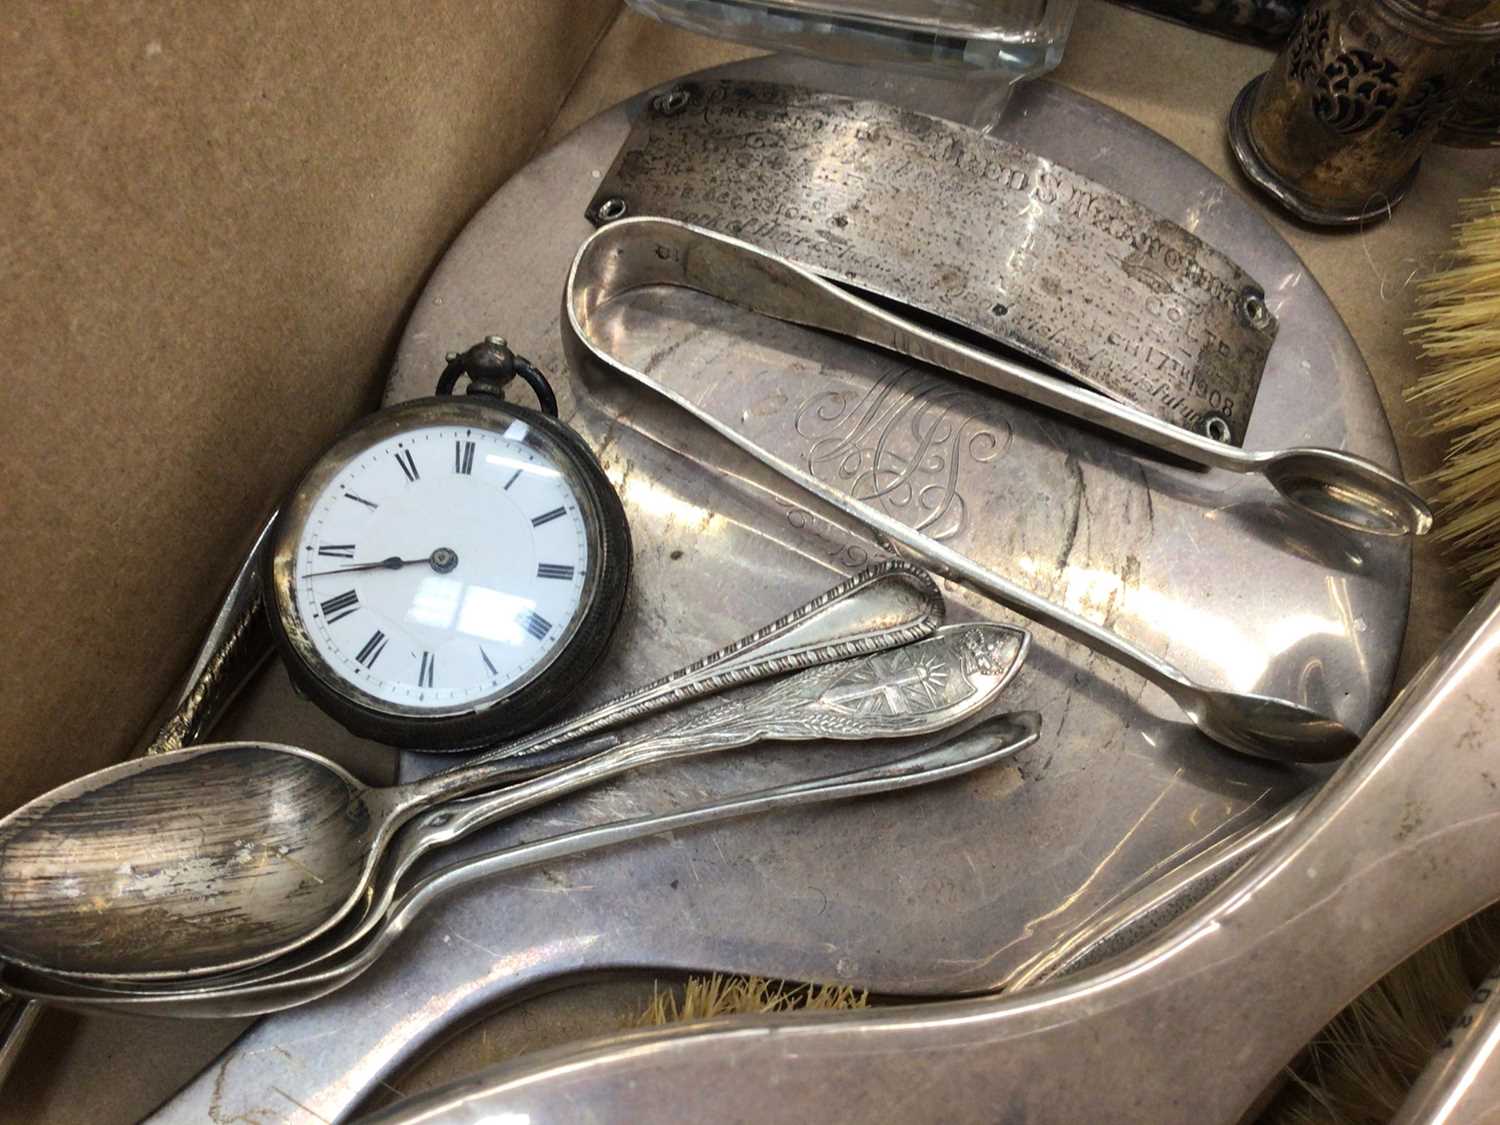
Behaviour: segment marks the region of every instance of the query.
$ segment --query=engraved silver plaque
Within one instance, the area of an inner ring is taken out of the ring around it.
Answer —
[[[1259,284],[1232,261],[1181,227],[1128,198],[1018,145],[949,121],[871,101],[767,82],[701,80],[674,84],[649,98],[587,212],[595,223],[643,213],[675,218],[745,238],[853,287],[936,316],[1036,358],[1057,371],[1173,424],[1240,445],[1277,327]]]

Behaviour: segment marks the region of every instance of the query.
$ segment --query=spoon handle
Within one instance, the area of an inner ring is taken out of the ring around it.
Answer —
[[[1041,716],[1029,710],[991,717],[936,746],[892,762],[771,788],[671,813],[647,816],[595,826],[457,861],[428,875],[406,892],[389,914],[385,930],[373,943],[383,950],[428,902],[464,885],[502,873],[665,832],[768,810],[913,787],[965,773],[1008,757],[1033,744],[1039,736]]]
[[[859,740],[918,736],[940,730],[979,711],[1010,681],[1023,660],[1030,640],[1024,631],[1004,625],[978,623],[943,627],[930,637],[903,648],[807,668],[768,683],[743,686],[731,695],[674,718],[667,726],[639,735],[607,751],[491,794],[463,809],[441,809],[404,836],[393,861],[399,871],[409,855],[510,814],[527,809],[646,764],[749,745],[760,741]],[[435,775],[400,788],[399,799],[404,809],[429,806],[485,788],[490,774],[483,768]],[[423,840],[423,829],[440,837]]]
[[[507,769],[490,769],[486,775],[495,782],[535,774],[541,752],[578,743],[586,736],[655,714],[738,685],[816,665],[901,646],[931,635],[943,622],[945,611],[941,594],[929,575],[904,560],[889,560],[871,566],[768,625],[672,673],[611,700],[591,710],[485,752],[443,772],[460,773],[526,754],[528,760]],[[545,762],[551,767],[584,757],[597,743],[569,747]]]
[[[258,534],[225,595],[215,619],[202,642],[174,709],[153,737],[143,754],[153,756],[193,745],[205,737],[227,707],[273,650],[273,643],[261,597],[259,571],[263,548],[276,515],[274,511]]]

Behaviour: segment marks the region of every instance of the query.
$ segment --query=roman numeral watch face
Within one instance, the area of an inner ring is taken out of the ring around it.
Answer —
[[[268,576],[273,624],[298,687],[356,733],[396,745],[432,749],[462,748],[491,742],[538,724],[567,699],[603,652],[620,612],[629,571],[629,532],[619,500],[581,437],[549,416],[506,403],[493,393],[419,400],[378,412],[340,439],[309,471],[278,517]]]

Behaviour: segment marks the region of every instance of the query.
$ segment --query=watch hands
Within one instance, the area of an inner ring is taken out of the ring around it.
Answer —
[[[398,556],[392,556],[382,560],[308,573],[303,577],[314,577],[327,575],[383,569],[398,570],[406,566],[427,563],[438,573],[448,573],[457,565],[458,556],[451,548],[440,547],[424,557],[412,559],[403,559]]]

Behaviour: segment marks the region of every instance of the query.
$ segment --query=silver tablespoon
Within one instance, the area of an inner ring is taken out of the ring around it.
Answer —
[[[513,779],[513,764],[469,765],[408,786],[369,790],[319,754],[252,743],[199,747],[110,767],[51,791],[0,821],[0,954],[66,974],[150,979],[231,971],[281,955],[330,926],[362,899],[381,853],[395,830],[411,816],[433,804]],[[570,739],[745,682],[903,644],[932,634],[943,618],[942,602],[931,579],[903,562],[873,567],[736,643],[673,674],[496,752],[554,747],[565,756]]]
[[[1034,367],[965,345],[860,298],[783,257],[727,235],[667,219],[645,217],[618,221],[596,231],[579,253],[579,262],[591,270],[608,261],[612,297],[630,288],[659,284],[690,288],[763,315],[865,342],[953,373],[1108,430],[1200,466],[1261,476],[1292,504],[1326,521],[1362,532],[1386,535],[1422,535],[1432,527],[1432,511],[1406,483],[1367,459],[1341,451],[1319,448],[1296,448],[1277,451],[1245,451],[1150,416],[1139,409],[1049,375]]]
[[[294,747],[244,743],[182,751],[152,760],[151,770],[114,767],[57,792],[30,817],[15,813],[0,854],[0,901],[20,901],[28,910],[0,910],[0,957],[59,975],[147,979],[205,975],[210,964],[228,964],[227,972],[268,960],[267,947],[284,954],[334,926],[369,889],[374,839],[387,834],[400,812],[475,788],[464,773],[441,774],[405,786],[369,790],[329,761]],[[865,739],[930,733],[959,721],[993,698],[1021,662],[1028,638],[1024,631],[996,624],[950,627],[913,646],[806,669],[766,684],[749,685],[676,717],[666,727],[501,794],[508,812],[519,811],[648,763],[768,740]],[[173,835],[149,831],[164,813],[175,813]],[[75,854],[70,843],[84,832],[93,834]],[[166,856],[144,861],[119,863],[123,856]],[[215,832],[211,847],[201,839],[205,827]]]
[[[41,974],[5,968],[4,987],[33,1000],[79,1010],[112,1010],[165,1017],[220,1018],[259,1015],[305,1004],[338,990],[370,967],[405,931],[426,906],[457,889],[506,872],[661,833],[771,810],[910,788],[959,775],[999,761],[1035,743],[1041,720],[1036,712],[1021,712],[991,718],[936,747],[886,764],[772,788],[676,812],[603,824],[462,860],[427,875],[410,888],[370,930],[367,939],[315,968],[280,979],[180,992],[109,992],[71,981],[55,981]]]
[[[691,447],[694,456],[714,457],[725,472],[723,444],[711,450],[696,442],[700,434],[713,433],[750,458],[732,468],[773,491],[787,480],[822,503],[819,514],[841,525],[860,524],[875,533],[885,547],[903,547],[930,568],[1132,670],[1165,691],[1208,738],[1241,752],[1280,761],[1319,762],[1340,759],[1356,746],[1357,736],[1336,720],[1288,700],[1207,687],[1124,638],[1013,583],[943,543],[815,477],[804,468],[774,454],[670,387],[617,358],[609,348],[609,325],[600,310],[621,294],[650,283],[716,290],[715,269],[729,268],[737,283],[749,289],[757,284],[736,256],[726,268],[715,264],[723,247],[754,249],[674,221],[642,219],[624,220],[601,229],[583,244],[571,269],[564,294],[563,343],[571,367],[596,394],[619,401],[623,394],[638,423],[665,406],[667,414],[648,423],[662,425],[680,447]],[[701,424],[702,430],[681,426],[678,410]],[[768,277],[779,277],[775,263],[767,263]]]
[[[634,766],[743,746],[763,738],[791,741],[813,738],[864,739],[928,734],[969,717],[992,701],[1020,668],[1029,646],[1029,634],[1014,627],[984,623],[944,627],[933,638],[902,649],[805,671],[760,688],[737,691],[711,706],[701,707],[608,752],[508,790],[458,803],[455,811],[466,832]],[[347,914],[340,925],[289,954],[238,973],[201,978],[148,981],[89,981],[103,991],[193,993],[297,974],[353,945],[376,924],[395,898],[400,879],[432,841],[448,842],[441,829],[418,822],[408,825],[383,864],[361,912]]]
[[[953,721],[955,703],[967,716],[1001,691],[1023,663],[1030,639],[1023,630],[991,623],[944,627],[933,639],[862,661],[852,661],[786,679],[766,689],[752,720],[767,736],[782,740],[810,737],[876,738],[905,733],[925,733]],[[550,793],[566,775],[555,770],[529,785],[455,802],[405,826],[385,858],[363,911],[347,915],[340,925],[293,953],[242,972],[208,980],[91,982],[103,991],[196,994],[307,973],[309,967],[341,955],[376,927],[394,900],[402,877],[428,851],[538,802],[537,791]],[[621,756],[640,764],[733,747],[748,728],[739,693],[715,707],[643,735],[627,745],[580,764],[578,770],[601,771]],[[872,715],[847,735],[829,732],[826,719],[852,707]]]

